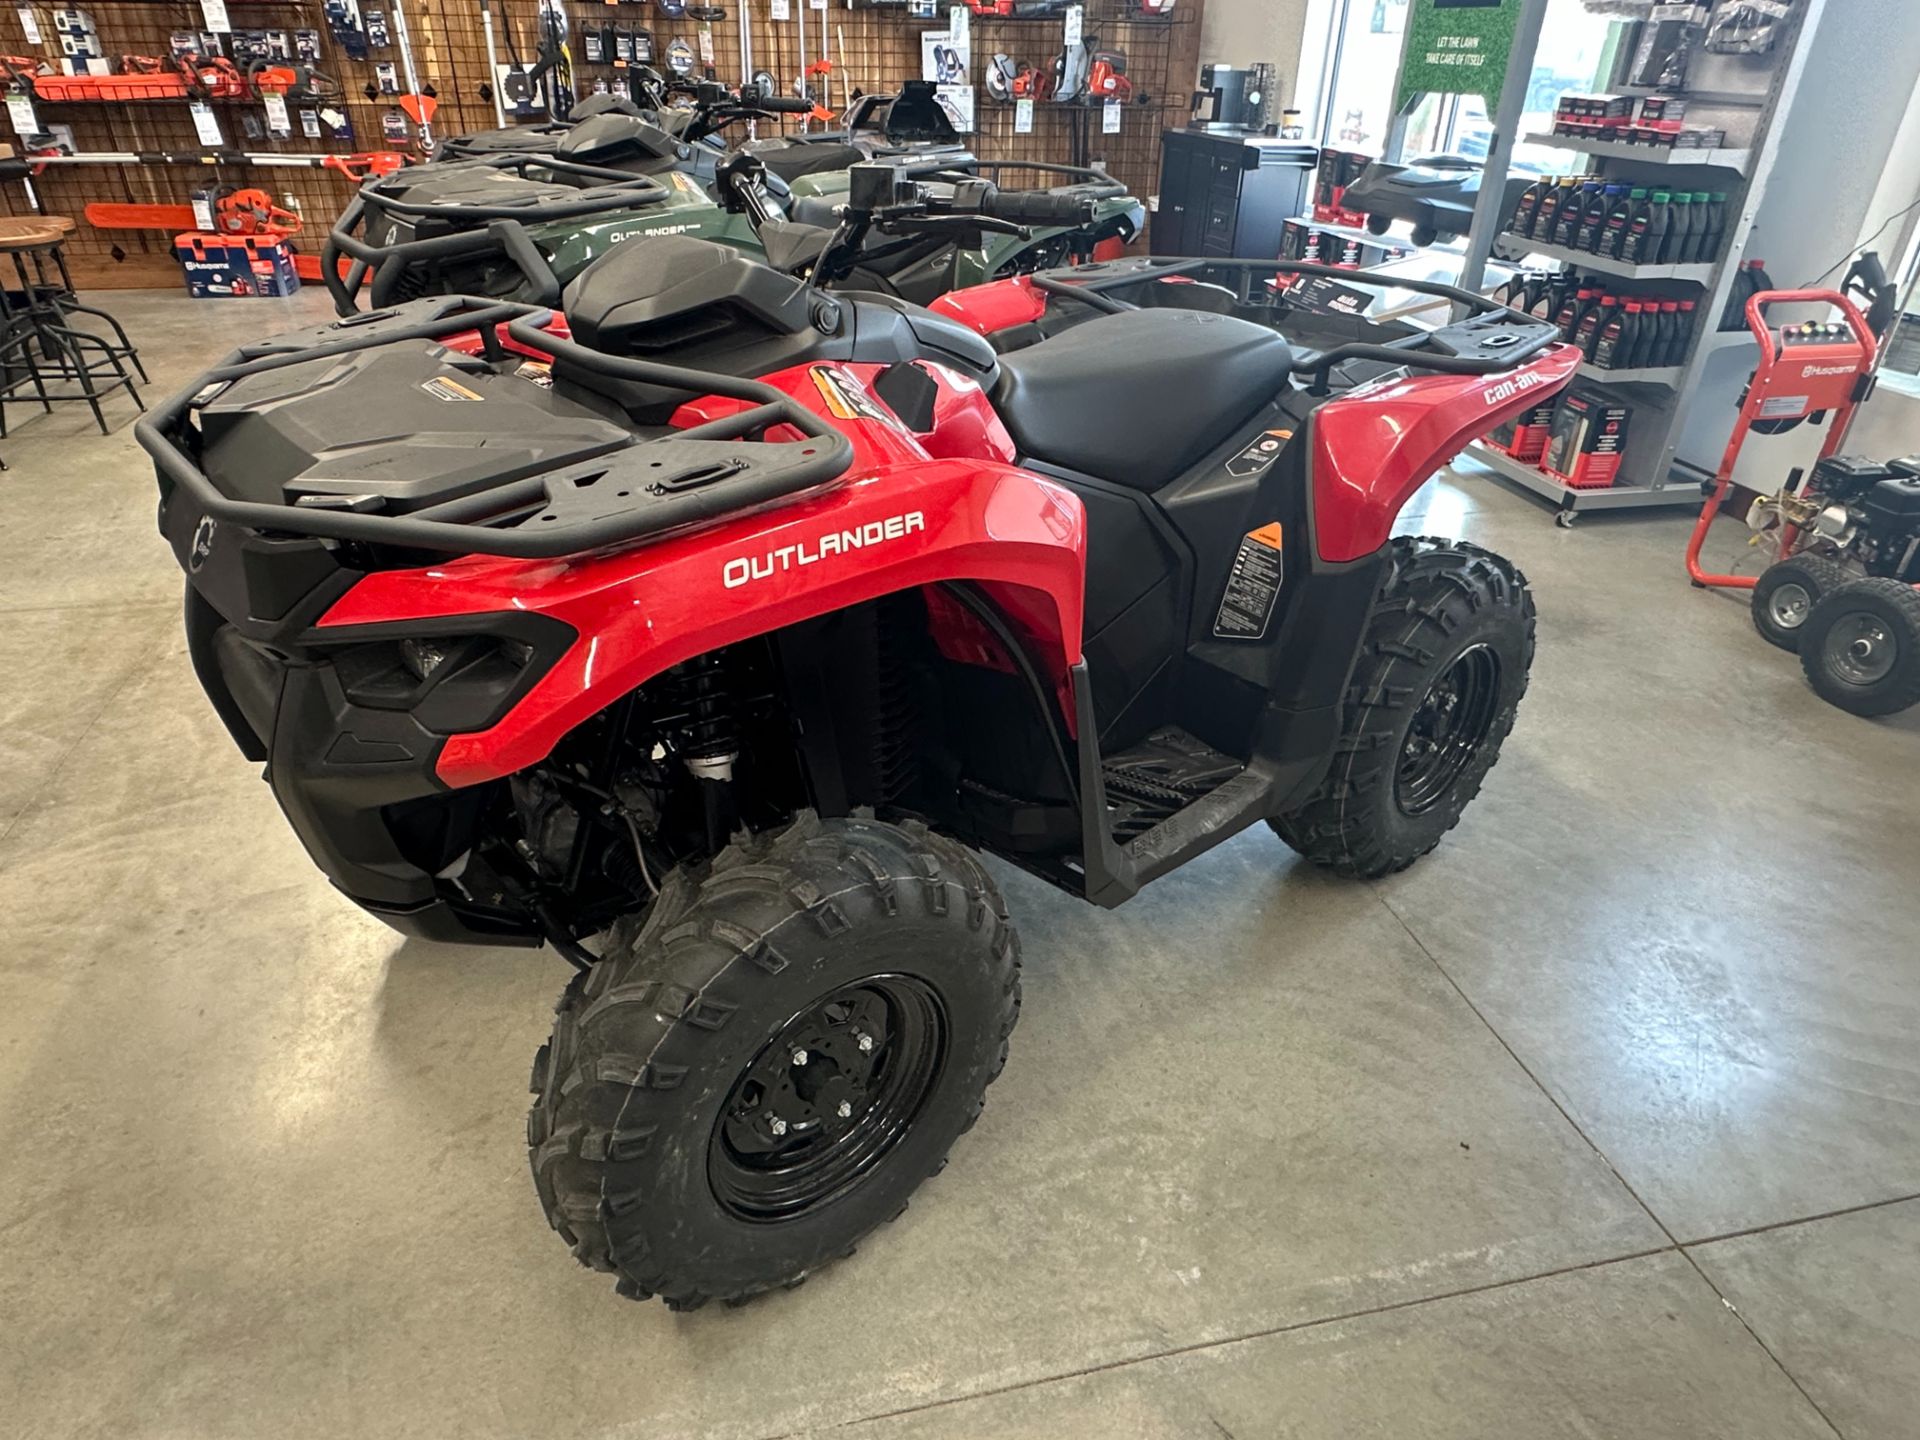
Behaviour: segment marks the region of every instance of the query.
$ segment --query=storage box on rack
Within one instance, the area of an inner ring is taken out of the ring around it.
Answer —
[[[1318,223],[1364,226],[1366,219],[1365,215],[1349,208],[1343,203],[1347,188],[1357,180],[1374,158],[1366,153],[1329,149],[1321,150],[1316,179],[1313,219]]]
[[[1541,468],[1571,488],[1606,488],[1615,484],[1623,459],[1630,417],[1630,407],[1583,391],[1567,391],[1558,402]]]
[[[196,298],[214,298],[291,295],[301,288],[292,252],[285,240],[261,236],[228,236],[198,232],[186,232],[176,236],[173,249],[183,268],[189,293]]]
[[[1551,434],[1558,407],[1556,400],[1549,400],[1533,406],[1499,427],[1488,437],[1490,445],[1515,459],[1530,464],[1538,464],[1544,456]]]

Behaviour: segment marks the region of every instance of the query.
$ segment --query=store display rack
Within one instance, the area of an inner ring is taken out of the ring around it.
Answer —
[[[1751,339],[1743,332],[1718,332],[1781,139],[1776,121],[1793,103],[1806,62],[1806,41],[1817,27],[1828,0],[1802,0],[1770,56],[1732,62],[1711,56],[1697,57],[1694,75],[1701,86],[1639,92],[1683,95],[1689,102],[1688,123],[1723,128],[1739,141],[1716,149],[1684,150],[1560,135],[1530,135],[1526,141],[1588,156],[1600,178],[1637,185],[1727,191],[1729,220],[1720,254],[1705,263],[1638,266],[1505,233],[1493,237],[1503,257],[1535,256],[1573,269],[1651,284],[1663,295],[1697,301],[1699,321],[1684,362],[1677,368],[1642,372],[1607,371],[1584,365],[1579,373],[1588,384],[1631,387],[1632,415],[1620,483],[1608,488],[1575,489],[1478,441],[1469,446],[1470,457],[1557,505],[1563,525],[1584,511],[1699,505],[1701,475],[1679,461],[1678,452],[1688,398],[1696,392],[1709,359],[1725,347]],[[1610,91],[1624,94],[1632,46],[1621,46]],[[1470,253],[1467,284],[1485,285],[1484,259]]]

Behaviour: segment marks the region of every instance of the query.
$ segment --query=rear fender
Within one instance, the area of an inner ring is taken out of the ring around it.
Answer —
[[[1066,488],[1004,464],[969,459],[924,459],[855,469],[835,488],[807,499],[629,550],[563,562],[523,562],[478,556],[419,569],[370,574],[326,612],[321,627],[525,610],[565,621],[579,636],[571,648],[501,720],[486,730],[448,738],[435,771],[449,788],[473,785],[515,773],[544,760],[561,738],[624,694],[686,659],[901,590],[953,581],[976,581],[1010,619],[1056,689],[1080,659],[1085,562],[1085,520],[1078,499]]]
[[[1324,404],[1313,414],[1313,531],[1318,558],[1331,564],[1355,561],[1384,547],[1403,505],[1443,466],[1473,440],[1566,387],[1582,358],[1577,348],[1560,344],[1515,370],[1492,376],[1468,377],[1426,374],[1380,382]]]

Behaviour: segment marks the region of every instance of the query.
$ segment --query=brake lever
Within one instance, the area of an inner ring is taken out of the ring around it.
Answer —
[[[875,227],[889,234],[918,233],[932,235],[952,235],[959,238],[985,232],[1012,236],[1024,240],[1032,238],[1031,228],[993,217],[971,214],[943,214],[896,217],[877,221]]]

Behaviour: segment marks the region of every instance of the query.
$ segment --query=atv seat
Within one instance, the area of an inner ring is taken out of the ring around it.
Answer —
[[[805,176],[847,169],[868,159],[864,152],[850,145],[831,143],[804,143],[754,152],[771,173],[790,183]]]
[[[787,202],[788,217],[791,221],[831,232],[839,227],[840,221],[835,212],[837,206],[844,203],[844,197],[814,196],[797,196]]]
[[[994,397],[997,410],[1023,456],[1147,492],[1171,482],[1228,439],[1286,387],[1294,356],[1286,340],[1271,329],[1234,317],[1178,310],[1139,310],[1103,316],[1001,358],[1001,377]]]

